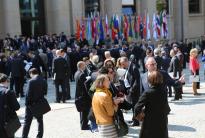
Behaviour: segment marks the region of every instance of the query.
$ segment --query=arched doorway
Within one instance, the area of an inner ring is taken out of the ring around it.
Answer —
[[[35,35],[40,35],[45,34],[45,23],[44,4],[44,0],[20,0],[20,9],[21,23],[22,35],[28,36]]]

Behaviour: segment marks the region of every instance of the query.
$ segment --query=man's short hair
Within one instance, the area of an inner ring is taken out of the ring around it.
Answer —
[[[8,76],[6,74],[0,73],[0,83],[6,82],[8,80]]]
[[[35,75],[39,74],[38,70],[36,68],[32,68],[29,70],[29,74],[31,74]]]

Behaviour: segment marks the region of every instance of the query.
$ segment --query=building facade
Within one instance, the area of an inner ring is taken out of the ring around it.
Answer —
[[[205,0],[0,0],[0,37],[4,37],[8,32],[12,36],[17,34],[18,35],[22,34],[24,35],[52,33],[57,33],[64,32],[69,35],[74,34],[75,30],[75,20],[84,17],[88,16],[88,14],[97,12],[99,15],[104,16],[107,14],[109,19],[113,14],[123,15],[121,14],[130,14],[141,15],[143,16],[146,10],[150,15],[151,20],[152,13],[156,13],[159,5],[159,3],[167,9],[169,13],[168,17],[168,21],[169,39],[175,39],[180,40],[188,38],[193,39],[198,38],[205,34]]]

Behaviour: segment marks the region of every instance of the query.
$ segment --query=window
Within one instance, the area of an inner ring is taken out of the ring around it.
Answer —
[[[91,15],[91,14],[96,15],[100,13],[100,4],[99,0],[87,0],[83,1],[85,2],[85,16],[87,17]]]
[[[169,10],[169,2],[172,0],[157,0],[156,2],[158,14],[159,13],[162,11],[166,10],[168,15],[170,11]]]
[[[195,14],[200,13],[200,0],[189,0],[189,13],[191,14]]]
[[[135,0],[122,0],[122,13],[126,15],[134,15],[136,11],[136,10],[135,6],[136,8]]]
[[[22,34],[26,36],[34,35],[38,35],[45,34],[45,24],[44,7],[44,0],[19,0],[20,12],[21,20],[21,24]]]

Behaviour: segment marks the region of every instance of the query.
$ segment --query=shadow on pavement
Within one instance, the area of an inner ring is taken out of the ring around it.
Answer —
[[[189,99],[189,100],[178,102],[179,101],[175,102],[170,102],[175,104],[178,105],[193,105],[205,103],[205,99]]]
[[[170,123],[168,126],[168,130],[171,131],[182,131],[195,132],[196,130],[196,129],[188,126],[176,125],[170,125]]]

